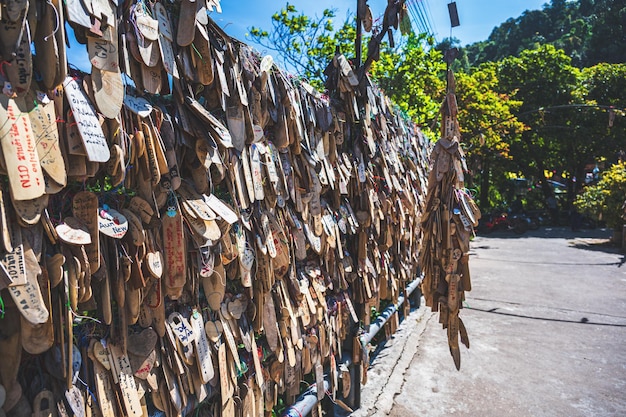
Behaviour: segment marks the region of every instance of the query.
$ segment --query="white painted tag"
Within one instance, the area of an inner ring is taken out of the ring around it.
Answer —
[[[168,323],[172,330],[174,334],[183,346],[186,346],[193,342],[196,338],[196,334],[191,326],[187,320],[181,314],[177,312],[172,312],[168,318]]]
[[[126,413],[125,415],[129,417],[142,417],[143,413],[137,390],[136,382],[132,373],[132,369],[128,358],[119,347],[112,345],[110,347],[115,367],[118,371],[119,384],[122,395],[123,402]]]
[[[357,167],[357,171],[359,182],[364,183],[366,182],[365,165],[363,161],[360,161]]]
[[[67,77],[63,83],[69,104],[71,108],[87,154],[87,158],[92,162],[107,162],[110,157],[109,147],[98,118],[93,107],[77,82],[71,77]]]
[[[126,94],[124,98],[124,104],[129,110],[143,118],[149,117],[153,109],[152,105],[143,97],[138,97]]]
[[[85,417],[85,404],[84,399],[80,390],[76,386],[72,385],[71,389],[67,390],[65,393],[65,397],[73,412],[75,417]]]
[[[94,374],[94,378],[99,406],[103,417],[115,417],[115,412],[114,405],[116,401],[113,389],[109,375],[109,371],[102,366],[98,361],[93,361]]]
[[[264,137],[264,131],[262,127],[258,125],[253,125],[254,139],[255,142],[261,141]]]
[[[214,371],[210,347],[206,334],[202,316],[198,311],[194,309],[190,318],[190,323],[196,336],[194,341],[196,349],[198,370],[199,370],[203,384],[208,383],[214,376]]]
[[[208,196],[204,196],[206,202],[213,211],[223,219],[230,224],[233,224],[238,221],[238,217],[236,213],[225,204],[218,198],[215,195],[211,194]]]
[[[152,275],[158,279],[162,278],[163,270],[163,259],[162,255],[160,251],[154,252],[148,252],[145,257],[145,262],[147,262],[147,267],[149,271]]]
[[[92,241],[88,228],[77,219],[73,217],[66,217],[63,222],[55,227],[58,236],[61,241],[67,244],[76,245],[89,245]]]
[[[261,163],[261,154],[259,146],[256,144],[252,144],[250,147],[250,152],[251,172],[253,181],[255,200],[263,200],[264,198],[263,179]]]
[[[118,239],[121,239],[128,232],[128,222],[125,216],[113,209],[106,210],[103,208],[98,208],[98,225],[99,231],[107,236]]]
[[[159,27],[159,21],[150,17],[149,15],[145,14],[140,14],[142,15],[137,15],[135,20],[137,27],[141,33],[145,38],[153,41],[158,39]]]

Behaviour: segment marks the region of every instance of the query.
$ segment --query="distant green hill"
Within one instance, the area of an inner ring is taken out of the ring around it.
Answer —
[[[517,56],[522,50],[532,49],[541,44],[553,44],[556,48],[564,50],[572,59],[572,64],[578,67],[589,67],[601,62],[614,63],[626,63],[626,0],[582,0],[578,1],[552,0],[549,4],[545,4],[542,10],[528,10],[517,18],[511,18],[494,29],[487,40],[467,45],[462,52],[467,59],[466,64],[473,66],[490,61],[497,61],[508,56]],[[445,40],[441,46],[450,45],[450,40]]]

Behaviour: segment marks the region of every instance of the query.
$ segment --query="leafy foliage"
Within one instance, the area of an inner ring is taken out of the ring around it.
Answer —
[[[420,123],[429,124],[436,116],[445,91],[445,85],[442,79],[445,69],[441,53],[433,48],[433,40],[423,35],[416,35],[410,32],[407,39],[398,43],[395,49],[383,43],[380,48],[380,59],[372,64],[370,75],[402,111]],[[312,18],[298,12],[294,6],[288,3],[285,7],[271,17],[273,28],[270,32],[254,27],[250,28],[249,33],[254,40],[263,46],[278,52],[288,65],[300,75],[305,77],[315,86],[321,88],[324,70],[337,51],[349,57],[354,56],[354,43],[356,32],[351,19],[347,19],[341,28],[336,31],[333,21],[337,11],[329,9],[324,10],[321,17]],[[364,38],[363,55],[367,56],[367,46],[368,40]]]
[[[441,52],[432,48],[426,49],[429,41],[425,35],[417,35],[410,33],[406,42],[396,50],[388,47],[381,51],[380,60],[373,63],[370,73],[372,77],[385,92],[399,107],[418,123],[427,125],[436,118],[445,89],[445,84],[441,77],[445,70]]]
[[[337,11],[333,9],[325,9],[320,17],[310,17],[298,12],[295,7],[287,2],[286,6],[272,15],[272,30],[267,31],[257,27],[249,27],[249,36],[259,44],[268,49],[279,53],[289,68],[293,68],[295,72],[304,77],[319,87],[323,78],[323,72],[327,65],[334,56],[337,49],[343,53],[351,54],[354,50],[354,41],[357,34],[351,19],[346,19],[341,27],[336,31],[334,20]]]
[[[552,0],[540,10],[527,11],[516,19],[510,19],[494,29],[488,40],[461,48],[452,68],[456,72],[460,123],[470,171],[468,176],[469,186],[480,191],[479,202],[484,209],[504,199],[512,177],[524,177],[540,183],[544,201],[552,191],[547,181],[553,174],[567,183],[570,201],[578,191],[587,166],[600,160],[614,163],[620,150],[624,152],[626,92],[626,58],[626,0]],[[445,91],[443,52],[460,45],[457,39],[444,39],[437,47],[424,35],[411,34],[394,48],[381,44],[380,58],[370,69],[370,76],[405,113],[427,128],[437,116]],[[288,4],[272,16],[272,31],[251,27],[250,36],[258,43],[278,53],[290,68],[321,89],[324,69],[338,50],[349,58],[354,56],[355,31],[352,18],[346,19],[340,27],[335,27],[336,10],[324,10],[321,17],[307,17]]]
[[[514,114],[521,105],[521,101],[512,99],[510,95],[499,93],[499,81],[497,75],[497,67],[493,64],[486,64],[471,73],[458,73],[457,78],[457,98],[462,138],[465,145],[470,172],[468,186],[472,188],[477,185],[480,190],[479,203],[483,209],[500,202],[494,200],[499,198],[498,194],[489,195],[489,187],[503,189],[508,179],[504,174],[511,166],[510,143],[526,129],[525,125],[517,120]]]
[[[519,57],[509,57],[497,63],[499,84],[502,93],[511,94],[513,98],[521,102],[517,116],[529,127],[521,135],[510,137],[510,153],[518,168],[514,171],[522,173],[527,178],[540,178],[546,198],[550,193],[545,172],[554,170],[563,171],[572,166],[571,154],[564,151],[573,144],[570,139],[570,133],[572,129],[570,114],[552,109],[553,107],[572,104],[576,101],[575,94],[577,87],[579,71],[571,65],[571,60],[560,50],[556,50],[552,45],[545,45],[535,50],[527,50],[522,52]]]
[[[614,63],[626,62],[626,50],[623,46],[626,42],[626,0],[582,0],[578,1],[552,0],[541,10],[526,11],[519,18],[509,19],[494,29],[487,40],[469,45],[465,48],[472,66],[489,61],[497,61],[510,56],[518,56],[523,50],[534,49],[541,45],[550,44],[556,48],[564,50],[566,54],[572,58],[572,64],[580,68],[594,65],[601,62]]]
[[[608,227],[619,230],[625,222],[622,217],[622,207],[626,199],[626,162],[622,162],[614,165],[608,170],[603,173],[602,178],[597,185],[587,187],[583,193],[578,196],[575,202],[576,208],[582,212],[588,212],[605,221]]]

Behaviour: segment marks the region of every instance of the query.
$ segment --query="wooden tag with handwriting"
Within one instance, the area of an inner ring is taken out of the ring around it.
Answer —
[[[201,313],[194,309],[190,318],[190,323],[196,336],[194,341],[196,349],[195,350],[197,355],[196,360],[200,377],[204,385],[214,378],[214,371],[210,347],[205,330],[205,328]]]
[[[29,112],[29,116],[34,134],[41,166],[54,182],[60,185],[66,185],[67,177],[64,162],[59,144],[59,137],[54,102],[44,93],[40,91],[32,91],[26,98],[31,102],[38,104]]]
[[[125,415],[129,417],[142,417],[143,414],[135,381],[129,359],[128,359],[127,355],[122,352],[121,348],[115,345],[109,345],[114,363],[112,365],[116,368],[119,380],[120,391],[121,391],[123,403],[126,413]]]
[[[101,126],[93,106],[89,101],[79,84],[72,77],[67,77],[63,84],[67,98],[77,124],[89,161],[96,162],[107,162],[110,157],[109,147]]]
[[[0,140],[7,168],[11,193],[15,200],[31,200],[42,196],[45,191],[45,184],[37,150],[36,140],[33,134],[32,126],[27,111],[24,99],[11,99],[0,93]]]
[[[186,281],[186,259],[185,240],[182,214],[177,210],[174,216],[167,214],[162,218],[162,227],[165,261],[165,269],[164,274],[166,287],[168,296],[173,299],[177,299],[181,295],[183,287]]]
[[[46,323],[49,317],[49,312],[46,308],[38,281],[37,276],[42,272],[33,251],[27,244],[22,245],[24,252],[22,260],[26,273],[27,282],[23,285],[14,285],[9,287],[9,291],[22,316],[28,321],[34,325]]]

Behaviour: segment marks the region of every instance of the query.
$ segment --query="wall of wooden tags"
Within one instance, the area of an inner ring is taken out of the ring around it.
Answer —
[[[265,57],[227,36],[207,15],[220,7],[216,0],[137,1],[81,0],[14,0],[1,5],[0,184],[0,416],[145,416],[150,415],[267,416],[279,401],[288,405],[302,389],[301,381],[318,382],[329,372],[333,397],[350,388],[349,375],[335,366],[344,351],[354,349],[353,363],[360,363],[359,343],[352,343],[360,326],[368,326],[370,310],[382,300],[394,300],[417,273],[419,215],[424,202],[428,145],[418,128],[395,113],[386,97],[366,79],[360,83],[345,57],[338,55],[328,68],[330,96],[323,96],[306,83],[290,77]],[[91,73],[69,70],[67,59],[67,27],[72,27],[72,48],[86,48]]]

